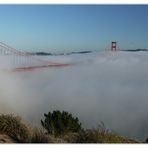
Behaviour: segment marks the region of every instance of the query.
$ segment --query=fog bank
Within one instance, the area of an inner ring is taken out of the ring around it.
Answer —
[[[148,109],[148,67],[148,52],[125,52],[121,51],[115,52],[109,52],[104,52],[92,53],[81,55],[53,56],[39,57],[40,58],[45,58],[50,61],[66,62],[75,63],[73,66],[58,68],[54,67],[39,69],[33,71],[19,72],[13,72],[10,70],[4,70],[8,65],[9,69],[14,64],[7,62],[7,58],[1,58],[1,65],[5,64],[0,71],[0,113],[14,113],[21,116],[26,120],[33,124],[33,125],[40,124],[40,119],[43,118],[43,114],[53,110],[65,110],[70,112],[79,117],[80,120],[83,126],[89,128],[96,127],[99,122],[103,121],[108,128],[119,134],[131,137],[142,138],[144,139],[148,137],[148,127],[147,129],[148,121],[147,115]]]

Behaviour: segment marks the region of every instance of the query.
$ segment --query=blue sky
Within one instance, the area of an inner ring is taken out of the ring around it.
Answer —
[[[0,5],[0,41],[4,42],[14,47],[19,49],[34,50],[43,50],[47,51],[51,49],[60,50],[100,50],[110,48],[110,43],[113,39],[117,41],[121,49],[132,48],[148,48],[148,5]]]

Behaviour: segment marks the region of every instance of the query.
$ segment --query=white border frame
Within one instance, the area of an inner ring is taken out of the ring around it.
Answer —
[[[146,0],[135,0],[137,1],[133,0],[0,0],[0,4],[148,4],[148,1]]]

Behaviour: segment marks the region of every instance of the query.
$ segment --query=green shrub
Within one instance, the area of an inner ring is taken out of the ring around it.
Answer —
[[[50,134],[54,136],[59,136],[65,134],[69,132],[78,132],[82,129],[81,127],[81,123],[79,123],[79,119],[78,118],[74,118],[70,113],[63,111],[64,112],[56,111],[51,112],[53,113],[49,112],[48,114],[44,114],[45,118],[45,119],[43,122],[41,119],[41,125],[46,129],[48,134]]]
[[[15,140],[17,140],[19,142],[30,142],[31,133],[29,128],[28,128],[26,124],[23,123],[20,117],[11,115],[6,115],[2,114],[1,116],[0,114],[0,133],[3,133],[8,135]]]

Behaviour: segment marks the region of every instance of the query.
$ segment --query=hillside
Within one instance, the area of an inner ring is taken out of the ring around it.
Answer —
[[[11,115],[0,115],[0,143],[142,143],[144,142],[140,141],[126,137],[120,136],[111,132],[105,128],[104,123],[103,126],[98,126],[98,128],[94,129],[89,129],[83,130],[79,132],[75,133],[70,133],[70,132],[56,137],[52,135],[47,134],[47,132],[45,132],[45,130],[37,128],[32,127],[29,125],[23,122],[20,117]]]
[[[113,137],[111,138],[113,139],[108,140],[105,138],[101,140],[103,141],[99,142],[90,141],[84,142],[84,141],[81,143],[126,143],[124,144],[128,143],[126,144],[130,143],[128,144],[132,143],[130,144],[134,143],[132,144],[136,143],[134,144],[139,143],[144,143],[144,142],[129,138],[120,136],[115,136]],[[37,143],[77,143],[75,142],[76,134],[73,134],[72,136],[72,133],[70,138],[68,138],[69,135],[64,136],[66,137],[60,138],[52,138],[52,136],[50,140],[49,138],[49,142],[34,142]],[[19,143],[21,142],[17,141],[11,137],[5,134],[0,134],[0,143]],[[83,138],[82,136],[81,138]],[[78,143],[80,143],[79,141]]]

